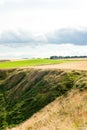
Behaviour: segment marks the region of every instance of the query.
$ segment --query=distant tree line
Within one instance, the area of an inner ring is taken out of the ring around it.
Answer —
[[[87,56],[51,56],[50,59],[62,59],[75,58],[87,58]]]

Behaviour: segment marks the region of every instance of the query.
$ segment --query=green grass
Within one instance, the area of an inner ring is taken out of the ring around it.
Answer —
[[[44,59],[33,59],[29,60],[25,60],[15,61],[1,62],[0,63],[0,68],[13,68],[24,67],[33,66],[40,65],[53,64],[57,64],[69,62],[73,61],[77,61],[75,60],[58,60]]]

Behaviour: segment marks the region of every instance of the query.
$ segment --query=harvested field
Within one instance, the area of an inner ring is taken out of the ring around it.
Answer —
[[[64,69],[77,70],[87,70],[87,61],[78,61],[76,62],[70,62],[58,64],[50,65],[45,65],[37,66],[33,66],[30,68],[41,69]]]

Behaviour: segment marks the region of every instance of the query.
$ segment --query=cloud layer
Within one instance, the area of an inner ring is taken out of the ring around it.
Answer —
[[[41,44],[39,43],[44,44],[65,44],[70,43],[68,44],[83,45],[87,45],[87,30],[83,30],[79,29],[80,30],[65,29],[61,29],[57,31],[56,31],[53,33],[44,34],[35,36],[28,32],[23,31],[11,32],[4,32],[0,34],[0,42],[1,46],[3,44],[7,45],[5,44],[10,45],[19,45],[21,46],[23,44],[27,45],[26,44],[34,45],[38,43]]]
[[[53,55],[62,56],[73,56],[77,55],[80,56],[87,55],[87,30],[85,29],[74,30],[70,29],[60,29],[62,30],[58,30],[52,33],[43,34],[37,35],[32,35],[31,33],[24,31],[16,31],[4,32],[0,34],[0,59],[4,59],[21,58],[45,58],[49,57]]]
[[[0,36],[0,44],[16,44],[21,43],[25,43],[29,42],[27,43],[33,42],[34,39],[33,39],[32,35],[26,32],[21,32],[23,31],[19,32],[21,31],[14,32],[10,31],[11,32],[2,32]]]
[[[10,59],[14,58],[18,59],[23,58],[45,58],[49,57],[53,55],[62,56],[80,56],[87,55],[87,44],[84,48],[84,46],[67,44],[66,45],[64,44],[60,45],[56,44],[40,44],[38,45],[33,47],[29,45],[13,48],[9,46],[1,45],[0,46],[0,59]]]
[[[71,43],[77,45],[87,45],[87,30],[83,30],[79,29],[81,30],[67,29],[61,29],[52,34],[48,35],[48,42],[51,43],[59,44],[64,43]]]

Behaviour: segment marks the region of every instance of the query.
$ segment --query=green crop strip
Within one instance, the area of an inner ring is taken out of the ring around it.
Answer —
[[[27,60],[15,61],[1,62],[0,63],[0,68],[13,68],[24,67],[33,66],[42,65],[53,64],[57,64],[69,62],[74,62],[77,60],[58,60],[44,59],[30,59],[32,60]]]

